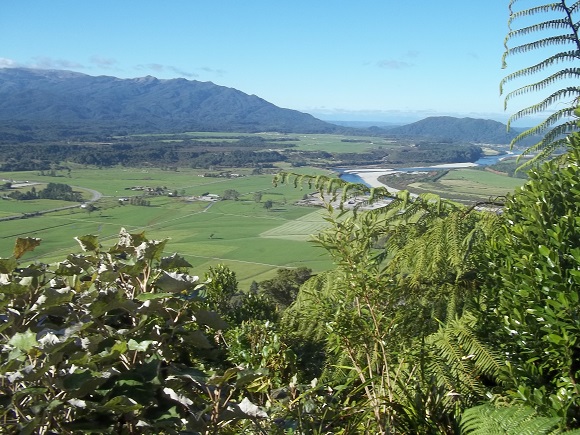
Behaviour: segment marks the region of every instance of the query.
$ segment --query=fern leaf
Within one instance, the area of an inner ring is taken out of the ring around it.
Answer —
[[[542,5],[515,12],[512,13],[508,21],[508,26],[512,27],[511,26],[512,22],[517,19],[521,18],[535,15],[539,13],[543,13],[557,11],[563,11],[563,7],[561,3],[549,3],[551,4]]]
[[[531,92],[537,92],[542,90],[553,84],[557,81],[565,79],[578,79],[580,76],[580,68],[566,68],[538,82],[528,85],[519,88],[507,94],[505,98],[505,104],[507,105],[510,99],[514,97],[520,96],[526,93]],[[578,91],[580,92],[580,88]]]
[[[575,44],[575,38],[573,34],[567,34],[565,35],[561,35],[548,37],[538,40],[519,45],[511,48],[507,48],[504,54],[504,59],[511,56],[518,54],[526,53],[532,51],[542,49],[549,46]]]
[[[569,61],[573,62],[578,60],[580,53],[577,49],[572,51],[562,52],[556,54],[532,66],[521,69],[510,74],[503,78],[500,83],[500,94],[503,94],[504,85],[513,80],[532,75],[542,71],[559,63]]]
[[[558,421],[557,417],[553,418],[538,416],[533,408],[522,406],[496,407],[490,404],[486,404],[467,409],[462,415],[460,425],[462,433],[472,435],[505,434],[505,435],[546,434],[551,432],[557,427]]]

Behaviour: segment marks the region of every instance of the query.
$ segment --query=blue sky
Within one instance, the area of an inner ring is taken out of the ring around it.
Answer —
[[[411,2],[403,0],[307,0],[280,1],[272,0],[164,0],[18,0],[2,2],[0,17],[0,65],[74,70],[92,75],[107,75],[128,78],[150,75],[160,78],[182,77],[193,80],[208,81],[256,95],[279,106],[311,113],[324,119],[388,121],[415,120],[434,115],[466,116],[501,119],[520,107],[516,105],[503,112],[503,99],[499,94],[499,81],[513,69],[501,70],[503,40],[507,31],[508,1],[422,0]]]

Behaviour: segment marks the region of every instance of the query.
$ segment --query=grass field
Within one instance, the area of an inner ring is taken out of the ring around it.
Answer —
[[[369,136],[367,137],[326,134],[296,134],[270,133],[266,132],[249,134],[231,133],[199,132],[191,132],[182,134],[193,139],[198,139],[209,142],[236,142],[240,136],[259,136],[267,140],[274,140],[282,138],[287,139],[296,139],[285,143],[294,145],[294,149],[304,151],[322,151],[344,153],[362,153],[380,147],[393,146],[395,142],[382,138]],[[169,136],[165,134],[133,135],[136,136]],[[163,142],[180,141],[183,139],[167,139]]]
[[[105,196],[95,204],[99,208],[91,213],[78,207],[35,217],[0,222],[0,257],[10,256],[15,237],[40,237],[43,241],[38,248],[24,257],[24,261],[62,261],[69,252],[79,252],[79,247],[73,237],[88,234],[99,235],[102,245],[108,246],[114,243],[122,226],[131,232],[144,232],[149,239],[170,239],[166,253],[179,252],[193,265],[193,273],[203,275],[209,267],[220,263],[226,264],[236,272],[241,288],[247,288],[253,280],[260,281],[274,276],[276,268],[307,266],[318,272],[332,267],[327,252],[305,241],[325,226],[320,211],[294,205],[295,201],[302,198],[305,192],[288,185],[273,187],[271,175],[247,176],[236,178],[207,178],[198,176],[202,172],[189,169],[172,172],[150,169],[73,169],[71,180],[60,177],[40,177],[33,173],[0,173],[0,178],[31,180],[42,178],[42,182],[57,182],[86,187],[99,191]],[[118,198],[141,194],[125,188],[134,186],[163,186],[180,192],[180,197],[172,198],[167,196],[147,197],[151,202],[150,207],[121,205]],[[1,215],[5,216],[70,204],[59,201],[25,201],[3,200],[0,204]],[[220,195],[228,189],[236,189],[240,194],[240,201],[221,201],[213,203],[187,200],[192,196],[208,192]],[[266,210],[263,203],[268,200],[275,202],[271,210]],[[254,192],[262,192],[261,203],[254,200]]]
[[[503,196],[514,191],[518,187],[524,184],[525,180],[506,176],[482,170],[466,169],[453,170],[435,182],[420,182],[411,184],[409,187],[420,192],[432,192],[447,198],[464,198],[470,200],[484,200],[494,197]]]
[[[277,268],[307,266],[318,272],[333,267],[329,255],[322,249],[307,241],[326,226],[322,210],[293,205],[308,191],[285,185],[273,187],[271,175],[251,175],[251,169],[231,170],[243,176],[236,178],[201,177],[207,171],[187,168],[171,171],[154,168],[131,168],[121,167],[101,169],[72,166],[70,172],[58,173],[54,176],[41,175],[35,172],[0,172],[0,179],[36,182],[43,184],[51,182],[68,184],[81,191],[88,200],[93,194],[89,188],[103,195],[95,204],[98,209],[90,212],[77,207],[22,219],[0,220],[0,257],[10,256],[16,237],[37,237],[43,240],[38,248],[24,257],[24,261],[61,262],[69,253],[81,250],[73,237],[88,234],[98,235],[103,246],[114,244],[121,227],[133,232],[144,232],[149,239],[170,239],[166,251],[167,255],[176,252],[186,257],[193,266],[192,272],[202,276],[211,265],[226,264],[236,272],[242,290],[252,282],[272,278]],[[476,201],[502,195],[521,185],[524,181],[482,171],[463,169],[451,171],[435,183],[417,183],[411,186],[418,192],[432,191],[446,197],[464,196]],[[372,148],[394,145],[384,139],[356,137],[357,142],[343,142],[353,138],[337,135],[287,135],[296,138],[296,149],[341,152],[364,152]],[[43,200],[23,201],[4,199],[0,201],[0,218],[69,206],[68,202]],[[142,191],[130,190],[137,186],[154,188],[161,187],[167,192],[176,192],[177,196],[147,196],[150,206],[137,206],[124,203],[118,199],[143,195]],[[194,196],[210,193],[221,195],[230,188],[240,193],[239,201],[219,201],[214,203],[192,200]],[[291,172],[332,175],[331,171],[305,167],[296,168],[280,164],[279,168]],[[191,137],[233,138],[240,134],[214,133],[190,133]],[[264,203],[270,199],[275,205],[269,210],[264,209]],[[263,138],[277,137],[281,134],[262,133]],[[258,203],[255,197],[257,191],[262,195]]]
[[[338,135],[319,135],[311,134],[309,135],[296,135],[300,140],[296,144],[296,149],[306,151],[323,151],[339,153],[360,153],[367,152],[372,149],[376,149],[380,147],[393,146],[393,142],[383,138],[373,137],[356,137],[357,142],[349,142],[353,137]]]

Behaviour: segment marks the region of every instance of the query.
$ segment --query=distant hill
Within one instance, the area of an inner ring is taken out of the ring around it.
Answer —
[[[374,127],[381,129],[390,129],[401,126],[406,124],[402,122],[395,122],[373,121],[352,121],[328,120],[327,122],[341,126],[350,127],[358,129],[368,129]]]
[[[254,95],[249,95],[235,89],[216,85],[212,83],[181,79],[161,80],[150,76],[132,79],[123,79],[106,76],[92,76],[70,71],[15,68],[0,68],[0,124],[9,125],[43,124],[53,129],[57,128],[72,129],[76,132],[85,128],[95,131],[100,128],[112,130],[124,129],[130,132],[168,132],[201,131],[246,132],[275,131],[293,133],[333,133],[345,128],[319,120],[308,114],[278,107]]]
[[[513,129],[509,132],[506,131],[506,125],[497,121],[471,118],[459,118],[447,116],[441,116],[437,117],[429,117],[419,121],[406,125],[388,129],[386,132],[391,135],[403,137],[427,138],[431,139],[478,143],[507,144],[518,134],[517,130]]]

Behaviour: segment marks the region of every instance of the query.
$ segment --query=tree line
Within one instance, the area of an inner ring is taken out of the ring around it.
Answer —
[[[44,189],[36,190],[35,186],[33,186],[27,191],[23,192],[18,190],[10,192],[5,196],[18,200],[25,200],[44,199],[59,200],[75,202],[82,202],[83,198],[81,193],[72,189],[72,187],[66,184],[58,183],[48,183]]]

